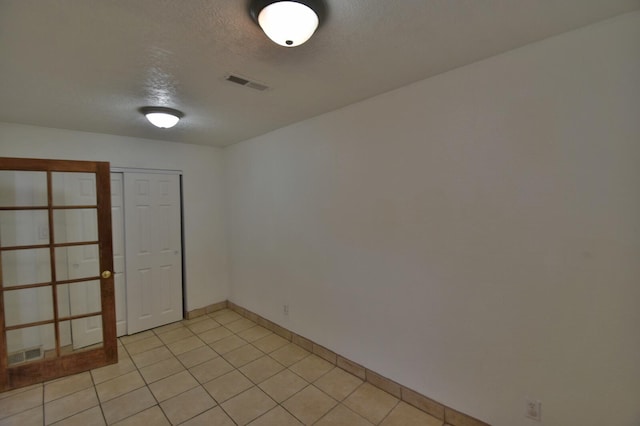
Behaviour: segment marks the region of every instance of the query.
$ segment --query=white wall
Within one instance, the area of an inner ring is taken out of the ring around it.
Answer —
[[[640,417],[640,13],[634,13],[555,37],[400,89],[233,146],[226,150],[232,274],[231,300],[441,402],[496,425],[535,425],[524,417],[525,396],[543,400],[543,425],[639,425]],[[288,319],[281,311],[284,303],[291,305]]]
[[[186,301],[188,311],[226,300],[229,294],[227,250],[227,239],[223,216],[224,168],[221,150],[217,148],[83,132],[0,123],[0,156],[101,161],[109,161],[112,167],[176,170],[183,171],[184,234],[185,245]]]

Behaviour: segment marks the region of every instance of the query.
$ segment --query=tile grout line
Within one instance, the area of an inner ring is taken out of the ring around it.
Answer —
[[[92,370],[88,370],[83,372],[72,374],[74,375],[60,377],[41,383],[43,396],[42,395],[43,419],[43,425],[47,426],[46,411],[46,405],[62,399],[67,398],[90,389],[93,389],[99,407],[100,403],[92,376],[90,372]],[[62,381],[70,377],[78,376],[83,374],[87,374],[91,381],[91,385],[81,389],[78,389],[70,393],[48,401],[45,401],[46,389],[46,385]],[[52,423],[51,424],[57,423],[96,407],[97,406],[92,406],[83,410],[59,419]],[[24,410],[22,413],[29,410]]]
[[[142,377],[146,384],[146,387],[149,388],[149,391],[156,402],[156,406],[160,409],[164,416],[171,425],[171,421],[170,421],[168,416],[161,404],[164,402],[183,394],[197,388],[198,386],[202,387],[202,384],[198,381],[196,377],[194,377],[189,368],[187,368],[184,364],[178,357],[168,346],[168,344],[163,341],[159,336],[161,334],[165,334],[170,332],[174,330],[173,329],[163,333],[158,333],[157,334],[155,330],[153,330],[155,335],[160,339],[163,344],[164,347],[171,353],[172,357],[176,359],[184,368],[187,373],[191,376],[197,384],[199,385],[192,388],[186,390],[177,394],[172,396],[172,397],[167,399],[164,401],[160,402],[155,395],[151,390],[149,387],[150,384],[158,382],[172,376],[172,375],[165,377],[162,378],[150,383],[146,383],[146,379],[144,377],[140,371],[140,373]],[[183,327],[188,329],[194,335],[186,338],[193,337],[198,337],[198,338],[204,345],[205,346],[209,346],[205,343],[207,342],[202,341],[197,334],[192,332],[186,325],[182,324],[182,320],[174,323],[181,323]],[[144,368],[157,364],[163,361],[163,360],[145,366]],[[180,423],[183,423],[190,420],[191,418],[190,418]],[[221,355],[219,354],[214,350],[214,354],[215,353],[219,356]],[[196,417],[202,413],[198,413],[198,414],[192,417]],[[184,339],[180,339],[172,343],[174,343]],[[129,417],[136,415],[140,413],[136,413]],[[176,327],[177,330],[181,327]],[[173,375],[178,374],[180,373],[174,373]],[[196,347],[194,350],[197,349]]]
[[[205,387],[205,390],[217,404],[220,408],[228,417],[228,418],[232,420],[235,425],[239,424],[231,416],[222,406],[223,403],[230,400],[254,387],[258,388],[262,391],[259,387],[258,384],[255,383],[240,370],[241,367],[236,367],[232,365],[234,367],[235,371],[237,371],[244,377],[251,382],[253,386],[252,387],[241,392],[231,397],[224,401],[219,401],[214,398],[212,394],[211,396]],[[233,333],[232,335],[236,336],[254,347],[251,343],[239,336],[234,332],[226,327],[223,323],[221,326]],[[207,383],[211,382],[225,375],[231,373],[229,372],[218,377],[213,379],[208,382]],[[256,347],[257,351],[258,350],[265,355],[263,356],[268,356],[268,354],[262,351],[258,348]],[[267,413],[263,413],[263,414],[250,421],[251,422],[255,421],[258,418]],[[218,354],[219,356],[224,358],[222,354]],[[217,353],[213,347],[212,350]],[[249,363],[245,364],[246,365],[254,361],[250,361]],[[273,400],[270,396],[268,397],[272,400]],[[274,402],[278,405],[278,404],[275,400]],[[272,410],[268,410],[267,412],[271,411]],[[215,321],[214,317],[212,319]],[[228,362],[226,359],[224,360]],[[204,389],[204,385],[200,385],[203,386]]]
[[[281,371],[272,375],[262,381],[261,383],[266,381],[270,378],[286,370],[287,371],[304,381],[306,385],[286,398],[286,399],[280,402],[275,401],[271,395],[267,395],[276,405],[276,406],[255,418],[250,421],[250,423],[266,415],[277,407],[279,407],[296,419],[304,424],[302,420],[284,406],[285,402],[293,398],[311,386],[313,387],[332,400],[336,402],[336,405],[335,405],[318,419],[314,423],[318,422],[338,405],[343,405],[341,400],[339,401],[313,384],[334,369],[333,368],[332,368],[323,373],[314,380],[313,381],[309,381],[305,378],[299,375],[298,373],[291,369],[291,367],[314,355],[313,352],[306,350],[291,340],[284,339],[291,344],[295,344],[303,349],[308,353],[305,356],[288,366],[283,364],[279,361],[271,356],[271,353],[275,352],[285,346],[285,345],[280,348],[274,350],[269,353],[265,353],[265,355],[284,367]],[[240,370],[242,366],[236,369],[254,385],[251,387],[256,387],[264,392],[257,382],[256,384]],[[258,326],[263,327],[251,319],[247,318],[255,324],[257,324],[251,328]],[[361,386],[357,386],[349,395],[354,392]],[[233,397],[240,395],[250,389],[248,389]],[[271,334],[278,335],[270,330]],[[324,359],[317,355],[319,359]],[[247,343],[251,345],[251,342]],[[338,367],[334,365],[334,368]],[[227,400],[234,398],[232,397]],[[345,406],[345,408],[349,408]]]
[[[148,384],[147,381],[141,373],[141,369],[133,359],[131,355],[126,348],[124,342],[122,345],[125,349],[137,371],[140,376],[145,384],[144,385],[147,389],[156,403],[154,405],[136,413],[134,413],[122,419],[117,421],[120,422],[139,414],[155,406],[159,408],[167,422],[171,423],[165,411],[162,407],[160,402],[152,391],[149,387],[150,384],[157,382],[171,376],[171,375],[162,378]],[[156,337],[162,342],[162,346],[157,347],[165,347],[177,361],[181,363],[181,364],[194,380],[199,383],[197,380],[180,360],[168,347],[166,343],[159,338],[159,334],[166,334],[164,333],[158,333],[153,329],[151,329],[155,337]],[[165,360],[161,360],[144,366],[141,368],[145,368],[157,364]],[[171,396],[173,397],[180,395],[196,387],[194,387],[178,394]],[[126,395],[137,390],[142,388],[138,388],[122,395]],[[157,348],[153,348],[148,350],[151,351]],[[144,351],[139,353],[149,352],[148,351]],[[167,333],[171,331],[170,329]],[[105,418],[105,423],[107,423]]]
[[[217,403],[217,405],[221,410],[234,424],[238,425],[238,424],[232,416],[226,411],[222,405],[225,402],[245,392],[252,388],[250,388],[231,397],[224,401],[219,401],[212,395],[207,391],[203,384],[200,385],[205,389],[205,390],[210,397]],[[245,375],[244,374],[239,368],[235,368],[235,365],[234,368],[237,371],[249,380],[253,385],[252,387],[258,387],[258,385],[253,383],[253,381]],[[219,323],[217,324],[219,324],[226,329],[233,333],[232,335],[237,335],[236,333],[224,326],[226,325]],[[223,376],[229,373],[226,373],[222,375],[209,381],[208,383],[218,379],[218,378]],[[217,322],[214,318],[209,315],[211,314],[204,314],[208,316],[213,320]],[[243,337],[237,336],[249,344],[251,344],[251,343],[241,338]],[[218,355],[224,359],[223,355],[218,353]],[[265,353],[265,357],[269,355]],[[216,353],[215,349],[211,348]],[[222,340],[221,338],[217,341]],[[260,416],[256,418],[257,420]],[[255,419],[254,419],[250,421],[254,421]],[[265,352],[259,351],[263,353]]]
[[[226,325],[217,321],[209,313],[202,315],[203,319],[189,324],[185,324],[186,320],[175,322],[176,326],[162,332],[152,329],[150,335],[132,341],[128,343],[130,345],[148,338],[155,337],[161,342],[161,345],[136,354],[137,355],[152,351],[158,348],[164,348],[171,354],[171,358],[176,359],[183,369],[187,371],[191,377],[198,385],[172,396],[164,401],[164,402],[197,388],[203,388],[207,394],[216,405],[194,415],[187,419],[181,420],[181,423],[189,421],[218,406],[222,412],[234,423],[238,424],[222,406],[222,404],[254,388],[264,393],[276,405],[265,412],[250,420],[252,422],[266,415],[270,412],[279,407],[294,418],[298,420],[302,421],[283,405],[287,401],[299,394],[311,386],[335,403],[329,410],[324,413],[317,419],[313,421],[314,424],[320,421],[339,406],[364,419],[364,417],[347,406],[344,402],[364,384],[368,383],[376,388],[388,393],[387,391],[377,386],[373,383],[354,374],[338,365],[338,360],[336,355],[336,362],[332,362],[320,354],[313,351],[315,343],[312,342],[311,351],[294,341],[297,335],[291,332],[288,338],[258,322],[246,315],[242,315],[231,309],[228,310],[235,313],[239,317],[231,321],[226,321]],[[201,348],[209,348],[216,357],[210,359],[221,358],[232,366],[232,370],[222,374],[202,384],[190,370],[210,360],[206,360],[195,364],[188,368],[184,361],[179,356]],[[250,387],[228,398],[223,402],[219,402],[207,390],[204,386],[208,383],[234,371],[237,372],[251,383]],[[286,371],[290,373],[302,380],[306,384],[301,388],[280,402],[275,401],[273,397],[262,389],[260,385],[275,376]],[[360,380],[360,383],[340,400],[317,386],[316,383],[337,368]],[[171,376],[164,377],[149,383],[142,374],[142,369],[148,367],[158,364],[164,360],[157,361],[140,368],[136,362],[135,362],[126,344],[118,337],[119,347],[127,356],[127,358],[122,357],[118,362],[129,359],[133,367],[132,373],[134,370],[141,377],[144,384],[140,387],[123,394],[110,399],[105,403],[143,388],[144,386],[151,395],[155,404],[140,411],[139,411],[117,421],[120,422],[137,415],[156,406],[160,409],[165,420],[169,421],[167,414],[154,394],[151,392],[150,385]],[[202,345],[177,355],[173,352],[160,336],[170,332],[180,330],[182,327],[192,333],[170,343],[171,344],[196,337]],[[244,373],[241,369],[250,364],[265,357],[283,368],[265,378],[260,379],[260,382],[252,380],[248,375]],[[307,380],[291,368],[314,355],[325,362],[329,364],[328,369],[311,380]],[[288,365],[283,364],[271,355],[284,348],[289,344],[293,344],[297,347],[303,349],[306,353],[303,357]],[[237,366],[228,361],[224,356],[248,345],[255,349],[260,353],[259,357]],[[222,354],[218,353],[211,345],[224,339],[232,336],[236,337],[244,342],[242,346],[233,349]],[[286,343],[269,351],[263,350],[257,347],[254,343],[271,336],[276,336],[282,338]],[[231,333],[230,335],[210,343],[205,342],[201,337],[201,334],[222,327]],[[270,332],[252,341],[240,336],[239,334],[257,327],[261,327]],[[189,326],[204,321],[207,317],[220,326],[210,329],[206,329],[199,333],[192,330]],[[106,424],[106,419],[102,401],[98,398],[97,387],[93,373],[95,369],[86,371],[90,375],[91,385],[97,398],[102,418]],[[253,325],[240,329],[236,332],[227,326],[242,320],[249,320]],[[381,420],[377,424],[381,424],[398,406],[403,399],[391,394],[395,399],[395,403]],[[46,425],[44,396],[45,398],[45,385],[44,381],[41,385],[41,397],[42,405],[43,425]],[[58,420],[61,421],[85,412],[95,407],[90,408]],[[129,373],[128,372],[111,378],[100,383],[100,384],[108,382]],[[74,393],[84,391],[83,389]]]
[[[382,425],[386,418],[388,418],[395,409],[402,401],[401,399],[398,399],[396,403],[389,411],[377,424],[378,425]]]
[[[188,369],[181,360],[174,354],[176,358],[183,366],[193,379],[198,383],[198,387],[202,387],[207,394],[225,414],[231,419],[231,418],[222,407],[220,403],[211,395],[209,393],[201,382],[195,377],[194,377],[189,368]],[[205,346],[210,347],[219,358],[223,356],[213,349],[210,345],[205,342],[199,337],[198,333],[194,333],[186,324],[184,327],[188,328],[190,332],[192,332]],[[186,419],[179,424],[185,423],[211,409],[210,407],[209,409],[198,413],[188,419]],[[172,397],[173,398],[184,393],[196,388],[195,387]],[[168,417],[160,405],[161,409],[167,418],[168,420]],[[210,317],[209,318],[215,321],[216,320]],[[224,325],[217,323],[221,325],[220,326],[224,327]],[[204,316],[209,316],[205,314]],[[194,350],[198,348],[192,349]],[[184,352],[186,353],[190,351]],[[168,422],[171,423],[171,421]],[[211,379],[214,380],[216,379]]]
[[[279,335],[290,342],[302,347],[299,343],[295,342],[296,339],[311,345],[313,353],[351,374],[356,375],[340,365],[340,360],[355,365],[358,370],[363,369],[364,378],[359,376],[362,380],[425,413],[440,420],[446,425],[457,426],[453,424],[447,423],[446,412],[450,411],[454,412],[461,417],[461,422],[458,426],[491,426],[482,421],[438,402],[394,381],[343,356],[270,320],[227,300],[226,308],[244,317],[253,321]],[[379,382],[387,382],[387,386],[397,386],[399,396],[394,395]],[[335,357],[335,363],[315,351],[316,347],[319,352],[328,351],[332,359]],[[405,399],[405,393],[413,394],[412,400]],[[371,382],[368,372],[377,380]],[[221,306],[224,301],[210,306]],[[415,401],[415,397],[422,399],[421,403]],[[422,404],[426,406],[435,405],[436,407],[424,408]],[[222,307],[217,310],[226,309]]]
[[[180,355],[177,355],[170,350],[165,342],[160,339],[162,342],[164,347],[165,347],[170,351],[172,355],[185,369],[198,384],[196,387],[186,390],[169,398],[168,400],[176,397],[190,391],[199,387],[202,387],[216,404],[231,420],[232,418],[224,409],[221,404],[223,403],[219,402],[211,395],[209,393],[204,386],[204,384],[199,381],[196,377],[194,377],[190,370],[178,357]],[[221,358],[228,362],[224,356],[216,351],[208,344],[201,339],[198,333],[193,332],[186,324],[182,324],[182,327],[187,328],[194,335],[186,338],[194,337],[194,336],[198,338],[203,344],[204,345],[200,347],[203,347],[205,346],[211,348],[216,355]],[[168,421],[168,417],[161,404],[157,399],[154,394],[150,391],[152,395],[156,401],[156,404],[160,409],[163,413],[163,414],[167,419]],[[233,334],[231,335],[235,335],[241,339],[247,343],[245,344],[252,344],[244,339],[243,339],[234,332],[228,328],[223,324],[219,323],[216,320],[216,323],[218,323],[220,327],[223,327],[228,330]],[[136,367],[136,368],[145,382],[148,388],[150,383],[146,383],[146,380],[145,380],[140,371],[140,370],[133,360],[132,361]],[[188,421],[202,414],[203,413],[199,413],[188,419],[185,419],[183,423]],[[154,334],[159,338],[159,334],[164,334],[174,330],[170,330],[163,333],[156,333],[154,330]],[[235,371],[236,369],[239,373],[244,375],[239,369],[239,368],[234,366],[231,364],[234,368]],[[144,367],[146,367],[157,364],[158,363],[163,361],[159,361],[148,365]],[[204,362],[198,364],[191,367],[192,368],[198,365],[202,364],[208,361],[204,361]],[[157,380],[151,383],[153,383],[165,379],[166,377],[165,378]],[[128,417],[131,417],[140,413],[136,413],[131,416]],[[180,339],[176,341],[177,342],[185,339]],[[260,351],[262,353],[266,356],[268,354],[264,354],[264,352]],[[213,321],[215,321],[215,319],[210,317]],[[179,326],[175,328],[177,329],[181,328]],[[199,348],[195,348],[191,350],[195,350]],[[218,378],[215,378],[210,381],[212,381]],[[248,377],[246,378],[250,381],[251,381]],[[227,352],[228,353],[233,351],[234,350]],[[191,351],[188,351],[184,353],[187,353]],[[256,385],[254,384],[254,386],[258,386]],[[121,421],[125,419],[120,420]],[[175,322],[178,323],[180,322]],[[217,328],[219,327],[214,327]],[[223,339],[218,339],[221,340]],[[245,346],[247,345],[242,345]],[[166,376],[169,377],[171,376]],[[209,410],[204,410],[207,411]]]
[[[206,391],[198,379],[195,377],[193,375],[189,368],[187,368],[184,364],[178,357],[168,346],[162,339],[160,339],[158,334],[154,332],[154,333],[168,350],[169,350],[174,358],[184,367],[186,372],[194,379],[197,384],[198,382],[198,386],[189,389],[172,396],[172,397],[165,400],[164,402],[190,391],[197,388],[198,387],[202,387]],[[149,391],[152,395],[156,401],[156,404],[159,408],[169,423],[169,425],[173,423],[170,421],[168,416],[161,404],[153,393],[149,387]],[[183,327],[188,329],[188,330],[194,335],[189,337],[191,337],[195,336],[196,337],[204,344],[202,345],[209,346],[195,333],[192,332],[188,326],[186,326],[182,321],[178,321],[182,324]],[[194,416],[188,419],[186,419],[182,422],[180,423],[183,423],[190,420],[195,417],[196,417],[203,413],[199,413]],[[167,378],[165,377],[165,378],[157,380],[156,382]],[[184,339],[181,339],[176,341],[176,342],[182,340]],[[146,381],[143,376],[143,380],[146,382]],[[217,355],[217,353],[214,349],[214,353],[216,353]],[[217,403],[213,397],[212,399]],[[143,375],[140,372],[141,376]],[[172,375],[168,376],[167,377],[172,377],[170,376]],[[163,334],[165,333],[161,333],[159,334]],[[174,374],[178,374],[180,373],[176,373]],[[147,383],[147,387],[149,386]],[[194,350],[197,349],[196,347]],[[207,393],[210,396],[208,392]],[[175,327],[178,328],[180,327]]]
[[[88,372],[92,382],[95,394],[96,394],[96,398],[98,401],[98,406],[100,410],[102,417],[103,421],[104,419],[105,424],[107,424],[106,418],[104,414],[104,410],[103,409],[102,404],[97,393],[97,389],[95,381],[92,372],[92,370],[88,370],[90,371]],[[119,345],[116,345],[116,352],[117,350],[117,346]]]
[[[167,417],[159,403],[157,399],[149,387],[141,373],[140,370],[123,342],[120,340],[123,348],[126,352],[133,365],[145,384],[145,386],[149,392],[156,403],[154,406],[157,406],[161,411],[166,420],[170,423]],[[118,420],[116,423],[121,422],[153,407],[153,406],[144,409],[139,412],[130,415]],[[120,396],[126,395],[137,390],[142,388],[138,388],[124,394]],[[104,416],[105,424],[109,425],[108,421]],[[100,402],[101,408],[102,406],[102,402]]]
[[[256,360],[266,356],[267,357],[283,367],[284,369],[266,378],[261,382],[263,382],[285,370],[287,370],[298,377],[303,380],[307,384],[303,388],[291,395],[285,400],[279,403],[273,399],[271,395],[266,394],[268,398],[277,405],[264,413],[261,414],[255,418],[250,420],[250,422],[253,422],[267,414],[278,406],[287,412],[295,418],[301,420],[288,410],[282,404],[286,401],[292,398],[301,392],[309,386],[313,386],[313,382],[309,382],[294,371],[290,369],[290,367],[306,359],[314,354],[310,353],[310,352],[302,358],[289,366],[284,365],[277,360],[270,356],[270,353],[267,353],[259,349],[251,342],[239,336],[239,333],[252,328],[260,325],[254,322],[255,321],[249,320],[256,325],[240,330],[236,332],[225,326],[234,322],[232,321],[226,324],[221,324],[221,326],[225,328],[231,332],[235,336],[241,339],[247,343],[241,347],[249,345],[255,348],[263,354],[261,357],[256,359]],[[254,388],[256,388],[262,392],[265,392],[260,388],[259,383],[255,383],[252,379],[245,375],[241,370],[241,368],[249,364],[255,360],[249,362],[238,367],[232,364],[235,369],[231,371],[236,371],[248,380],[252,385],[249,389],[245,389],[245,390],[231,397],[224,401],[220,402],[211,396],[225,414],[232,418],[224,409],[222,406],[223,403]],[[241,348],[237,348],[223,354],[218,355],[229,362],[224,356],[224,355],[234,351]],[[325,395],[340,404],[340,402],[335,400],[334,398],[322,391],[323,390],[317,389]],[[329,370],[315,379],[318,380],[332,370]],[[229,372],[217,377],[206,383],[219,379],[218,378],[230,373]],[[236,321],[242,320],[241,318]],[[274,334],[272,331],[270,334]],[[271,352],[275,352],[276,350]],[[316,389],[318,388],[314,386]]]
[[[325,413],[318,419],[314,423],[318,422],[336,407],[342,405],[346,408],[352,411],[340,401],[325,392],[321,389],[316,386],[315,383],[335,368],[340,368],[332,364],[334,368],[331,368],[323,373],[312,381],[309,381],[290,368],[315,354],[307,350],[307,355],[288,366],[284,365],[277,360],[270,356],[270,353],[265,353],[265,355],[276,362],[284,367],[281,371],[270,376],[262,381],[263,382],[285,370],[286,370],[303,380],[306,384],[306,385],[291,395],[286,399],[281,402],[274,401],[271,396],[267,394],[270,399],[273,400],[276,405],[277,406],[273,408],[253,419],[250,421],[252,422],[266,415],[278,406],[298,420],[302,422],[302,420],[296,416],[286,408],[283,404],[287,401],[291,399],[305,390],[311,386],[316,389],[324,395],[337,403],[329,410]],[[255,383],[240,370],[241,367],[235,368],[248,379],[254,385],[251,387],[256,387],[261,390],[259,383]],[[349,398],[347,397],[361,386],[359,385],[348,395],[344,399]],[[250,328],[261,326],[253,321],[256,325]],[[247,343],[252,345],[252,341]],[[319,358],[325,360],[317,355],[316,355]],[[295,344],[293,341],[289,342]],[[361,417],[359,414],[355,413],[357,415]],[[277,351],[277,349],[271,352]],[[240,393],[248,391],[246,390]],[[241,330],[240,332],[245,331]],[[248,365],[248,363],[244,365]]]
[[[368,382],[359,379],[363,382],[357,386],[350,392],[340,401],[338,401],[338,405],[341,405],[356,415],[362,418],[366,421],[368,422],[368,419],[366,419],[361,415],[353,410],[343,402],[347,400],[347,399],[357,391],[363,384]],[[319,421],[327,415],[334,409],[332,407],[332,410],[330,410],[324,415],[320,419],[316,420]],[[333,371],[333,369],[328,371],[325,375],[327,374],[331,371]],[[336,365],[334,368],[341,368]],[[341,369],[343,371],[344,371],[348,374],[352,374]],[[318,379],[316,381],[320,379],[318,377]]]

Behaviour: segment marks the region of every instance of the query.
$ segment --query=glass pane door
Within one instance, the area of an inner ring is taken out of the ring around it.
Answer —
[[[109,169],[108,163],[0,158],[0,304],[3,313],[0,323],[2,334],[0,350],[0,391],[115,362],[117,358],[115,335],[110,218]]]

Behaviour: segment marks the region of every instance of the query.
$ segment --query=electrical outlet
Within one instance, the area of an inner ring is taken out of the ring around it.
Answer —
[[[541,421],[541,401],[531,399],[527,398],[526,400],[525,415],[526,417],[537,421]]]
[[[290,315],[289,314],[289,306],[288,304],[284,304],[283,307],[283,314],[286,316]]]

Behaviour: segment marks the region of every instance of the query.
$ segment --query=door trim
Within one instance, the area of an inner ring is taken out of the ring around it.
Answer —
[[[158,174],[171,175],[177,174],[181,176],[184,172],[181,170],[153,169],[135,168],[128,168],[112,167],[111,170],[112,173],[124,173],[122,174],[131,173]]]

